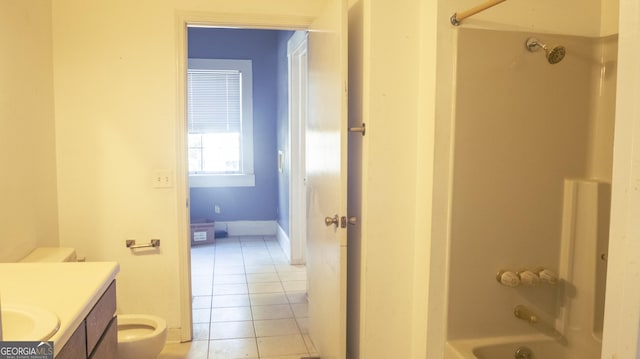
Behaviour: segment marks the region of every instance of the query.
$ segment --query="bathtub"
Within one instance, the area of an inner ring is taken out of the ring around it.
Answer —
[[[568,346],[564,345],[557,341],[543,335],[525,335],[521,336],[517,336],[485,338],[447,341],[445,348],[445,354],[444,359],[511,359],[516,358],[515,352],[522,347],[526,347],[530,349],[533,354],[530,358],[551,359],[571,359],[575,358],[588,359],[596,359],[600,357],[599,353],[575,353],[581,348],[573,348],[571,351]]]

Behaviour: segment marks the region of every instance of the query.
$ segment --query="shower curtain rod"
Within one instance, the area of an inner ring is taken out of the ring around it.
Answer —
[[[460,13],[455,13],[451,16],[450,20],[451,24],[455,26],[459,26],[462,20],[469,17],[474,15],[487,9],[506,1],[507,0],[489,0],[482,4],[476,6]]]

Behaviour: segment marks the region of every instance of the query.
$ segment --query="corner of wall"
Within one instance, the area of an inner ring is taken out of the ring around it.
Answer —
[[[0,48],[0,52],[7,54],[0,63],[2,76],[0,87],[0,149],[4,155],[0,159],[0,169],[3,173],[0,188],[0,195],[3,199],[0,212],[3,224],[0,230],[0,247],[4,257],[20,257],[39,245],[58,246],[58,223],[53,78],[52,1],[0,2]]]
[[[278,223],[277,228],[277,239],[286,257],[290,260],[291,260],[291,243],[290,239],[287,234],[282,227]]]
[[[602,0],[601,5],[601,31],[600,36],[606,36],[612,35],[618,33],[619,23],[619,0]]]

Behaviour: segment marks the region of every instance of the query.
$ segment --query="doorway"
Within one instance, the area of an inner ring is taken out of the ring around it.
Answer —
[[[346,91],[347,44],[346,35],[347,6],[345,1],[337,0],[328,2],[305,15],[287,15],[214,14],[190,13],[178,14],[177,21],[178,107],[177,173],[186,173],[185,99],[186,87],[186,32],[188,24],[250,28],[272,28],[309,29],[309,73],[314,75],[309,78],[309,117],[307,131],[307,153],[312,155],[307,158],[307,187],[311,189],[308,221],[309,243],[317,248],[307,260],[309,274],[309,332],[319,352],[327,356],[343,357],[345,352],[344,343],[346,336],[346,232],[341,224],[346,212]],[[182,286],[181,319],[191,318],[190,283],[183,280],[190,278],[189,244],[179,240]],[[189,206],[188,178],[178,178],[175,183],[178,190],[178,203],[184,203]],[[180,237],[188,233],[188,228],[183,228],[189,219],[184,207],[178,206]],[[190,330],[183,325],[183,337],[190,339]],[[310,273],[317,273],[313,279]]]
[[[306,75],[304,43],[306,32],[271,30],[195,27],[188,27],[187,110],[191,222],[214,222],[217,235],[212,244],[192,236],[191,263],[193,341],[197,351],[207,350],[207,357],[217,357],[231,350],[235,356],[268,357],[287,355],[306,356],[316,354],[307,329],[306,274],[301,234],[291,232],[293,228],[303,233],[306,216],[290,209],[292,204],[303,207],[297,197],[304,197],[304,186],[292,191],[292,182],[304,185],[294,174],[304,174],[304,137],[304,122],[299,119],[306,110]],[[206,155],[217,156],[222,152],[231,154],[220,161],[209,160]],[[246,141],[226,143],[219,138],[233,136]],[[299,56],[289,56],[292,36],[298,39],[293,50]],[[289,101],[289,89],[295,101]],[[247,135],[245,130],[248,126],[253,130]],[[235,171],[231,176],[223,172]],[[211,174],[217,170],[223,173]]]

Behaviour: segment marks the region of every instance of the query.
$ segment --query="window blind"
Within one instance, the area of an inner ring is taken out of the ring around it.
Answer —
[[[233,132],[240,133],[242,128],[241,72],[237,70],[215,70],[189,69],[187,78],[188,114],[188,132],[193,134],[198,133],[228,133]]]

